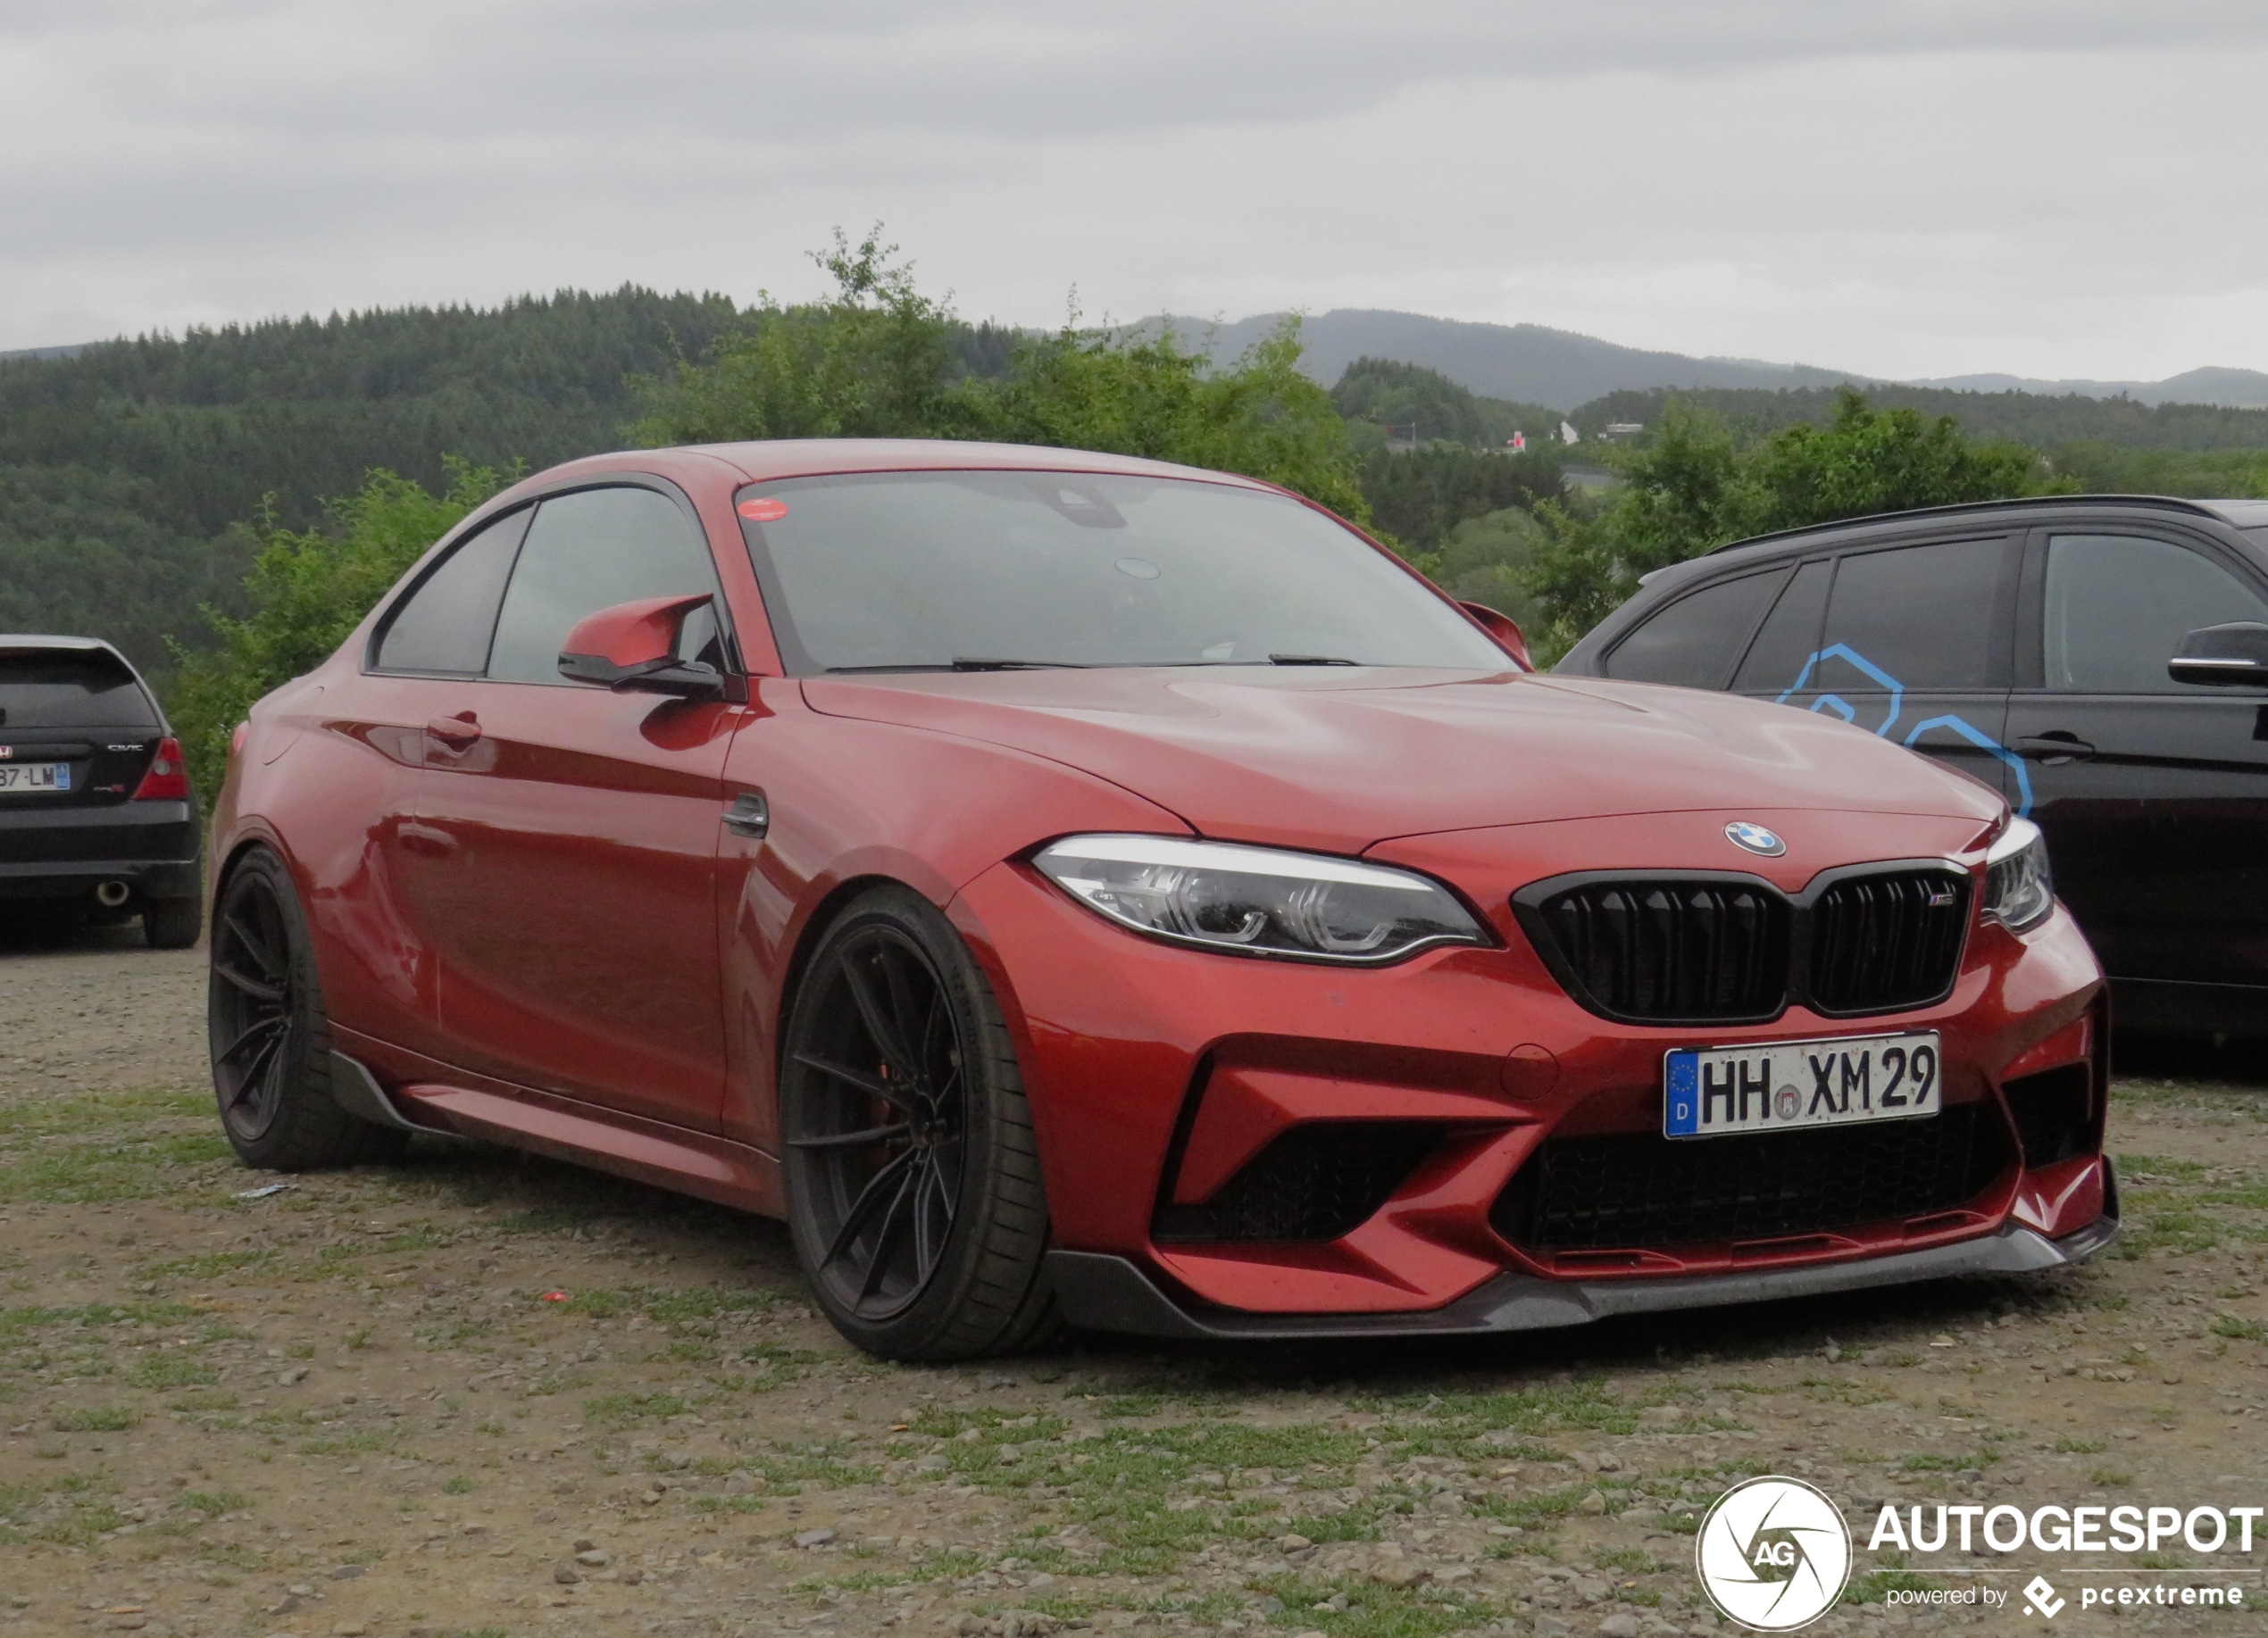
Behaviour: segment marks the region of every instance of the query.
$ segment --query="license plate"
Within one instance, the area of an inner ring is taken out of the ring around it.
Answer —
[[[35,793],[68,791],[71,787],[71,765],[67,762],[0,764],[0,793]]]
[[[1663,1133],[1670,1138],[1695,1138],[1923,1118],[1937,1114],[1942,1107],[1940,1037],[1933,1032],[1761,1043],[1743,1047],[1673,1051],[1665,1055]]]

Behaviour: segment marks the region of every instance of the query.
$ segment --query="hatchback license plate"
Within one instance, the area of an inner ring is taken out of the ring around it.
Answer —
[[[1935,1032],[1808,1041],[1762,1043],[1742,1047],[1673,1051],[1665,1055],[1663,1133],[1669,1138],[1697,1138],[1930,1117],[1942,1109],[1940,1045]]]
[[[0,793],[42,793],[54,791],[68,791],[71,787],[71,765],[67,762],[0,764]]]

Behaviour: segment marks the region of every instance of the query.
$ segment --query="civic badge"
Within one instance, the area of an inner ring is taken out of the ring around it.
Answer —
[[[1733,844],[1747,852],[1765,857],[1777,857],[1786,853],[1786,845],[1783,840],[1772,831],[1762,826],[1752,823],[1738,821],[1726,825],[1724,834]]]

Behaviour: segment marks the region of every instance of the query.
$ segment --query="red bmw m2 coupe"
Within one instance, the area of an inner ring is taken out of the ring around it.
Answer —
[[[1071,451],[925,442],[761,443],[595,457],[519,483],[439,542],[326,664],[262,700],[238,734],[214,826],[210,1040],[221,1121],[248,1163],[287,1169],[388,1157],[424,1130],[518,1146],[784,1219],[817,1300],[847,1337],[880,1355],[939,1359],[1034,1345],[1068,1325],[1199,1339],[1513,1332],[1638,1313],[2067,1264],[2116,1233],[2115,1185],[2101,1150],[2108,1045],[2100,970],[2053,891],[2039,834],[1983,786],[1822,714],[1682,689],[1536,674],[1511,621],[1451,601],[1364,536],[1297,496],[1237,477]]]

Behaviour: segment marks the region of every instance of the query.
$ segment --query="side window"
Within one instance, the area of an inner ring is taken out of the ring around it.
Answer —
[[[2151,537],[2074,535],[2050,537],[2044,581],[2042,647],[2045,683],[2049,689],[2100,694],[2167,694],[2225,692],[2171,679],[2165,667],[2188,632],[2201,627],[2237,621],[2268,621],[2268,603],[2224,568],[2189,547]]]
[[[499,603],[516,554],[534,510],[524,508],[488,524],[454,548],[393,612],[379,640],[375,666],[379,669],[479,677],[486,669]]]
[[[1739,668],[1732,686],[1737,692],[1776,695],[1797,687],[1805,669],[1818,653],[1833,565],[1830,561],[1804,563],[1774,604]]]
[[[2007,686],[2002,593],[2011,542],[1997,538],[1932,544],[1847,555],[1839,561],[1821,645],[1822,656],[1808,686],[1852,694],[1914,690],[1992,689]]]
[[[1706,586],[1674,600],[1620,641],[1606,659],[1605,672],[1611,678],[1705,688],[1721,688],[1759,619],[1789,577],[1784,568]]]
[[[556,665],[567,632],[585,616],[617,603],[654,597],[716,591],[717,584],[706,544],[671,499],[651,489],[621,486],[579,491],[545,500],[538,509],[504,597],[488,673],[492,680],[563,684]]]

